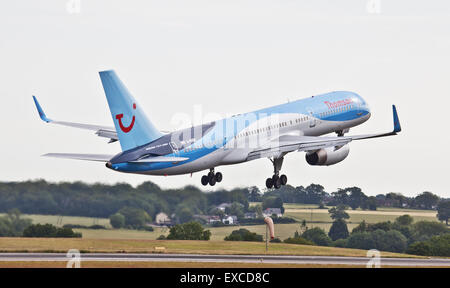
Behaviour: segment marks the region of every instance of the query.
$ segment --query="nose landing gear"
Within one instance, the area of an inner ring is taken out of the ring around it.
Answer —
[[[209,184],[209,185],[213,186],[217,183],[221,182],[223,178],[223,176],[221,172],[217,172],[217,173],[214,172],[214,168],[211,168],[209,173],[207,175],[203,175],[201,179],[201,183],[205,186]]]
[[[287,184],[287,176],[283,174],[279,176],[279,172],[281,169],[284,157],[280,157],[280,158],[269,159],[272,161],[274,168],[274,174],[271,178],[267,178],[266,181],[266,187],[269,189],[273,188],[278,189],[282,186]]]

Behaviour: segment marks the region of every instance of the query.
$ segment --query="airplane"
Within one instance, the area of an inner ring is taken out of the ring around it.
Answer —
[[[119,141],[122,151],[116,155],[94,154],[49,153],[42,156],[104,162],[107,168],[120,172],[153,175],[172,175],[191,174],[199,171],[210,170],[201,177],[201,184],[213,186],[224,179],[222,173],[214,171],[216,167],[241,163],[267,157],[273,164],[273,175],[265,180],[266,188],[277,188],[287,184],[287,176],[280,173],[284,158],[288,153],[296,151],[306,152],[305,158],[308,165],[327,166],[337,164],[348,157],[350,141],[397,135],[401,129],[396,107],[392,105],[394,128],[391,132],[362,135],[346,136],[350,129],[367,121],[371,115],[367,102],[355,92],[339,91],[318,95],[247,113],[240,114],[220,120],[167,133],[158,130],[146,116],[142,108],[133,97],[113,70],[106,70],[99,73],[115,127],[84,124],[53,120],[47,117],[35,96],[33,98],[40,117],[44,122],[95,131],[96,135],[110,139],[109,143]],[[337,136],[321,136],[335,133]]]

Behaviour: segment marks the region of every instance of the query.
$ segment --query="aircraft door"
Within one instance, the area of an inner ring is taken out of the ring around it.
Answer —
[[[308,111],[310,119],[309,123],[309,127],[312,128],[316,126],[316,118],[314,116],[313,110],[310,108],[308,108]]]

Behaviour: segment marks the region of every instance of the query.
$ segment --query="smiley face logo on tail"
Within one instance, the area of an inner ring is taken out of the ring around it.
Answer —
[[[125,127],[122,122],[123,114],[117,114],[115,118],[118,120],[120,128],[124,133],[127,133],[131,131],[134,125],[135,121],[135,116],[133,115],[131,123],[129,126]],[[136,107],[136,105],[134,102],[133,104],[133,108],[135,111]]]

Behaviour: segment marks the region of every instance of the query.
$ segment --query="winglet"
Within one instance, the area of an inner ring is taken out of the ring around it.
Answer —
[[[393,115],[394,127],[394,131],[392,132],[397,133],[401,131],[401,127],[399,119],[397,112],[396,107],[395,105],[391,106],[393,107]]]
[[[46,116],[42,108],[37,100],[37,99],[34,95],[32,96],[36,106],[38,112],[40,117],[43,121],[48,122],[46,123],[52,122],[52,120],[46,117]]]

